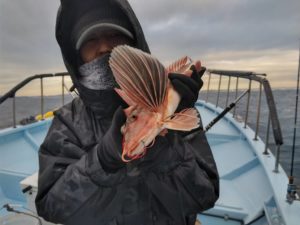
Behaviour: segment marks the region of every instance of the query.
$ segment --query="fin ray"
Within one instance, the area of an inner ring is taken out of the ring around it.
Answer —
[[[191,66],[192,62],[190,58],[186,56],[183,57],[177,60],[170,65],[166,68],[167,73],[180,73],[184,74],[185,71]]]
[[[198,115],[198,111],[196,109],[192,108],[187,108],[189,109],[185,109],[178,113],[175,113],[173,118],[165,120],[164,123],[164,124],[167,129],[185,131],[189,131],[199,127],[200,121],[200,119]]]
[[[128,97],[138,104],[140,104],[144,107],[153,110],[157,110],[158,108],[163,102],[166,96],[166,91],[167,87],[168,79],[166,75],[165,69],[161,63],[155,58],[149,54],[137,49],[124,45],[117,47],[113,49],[109,62],[115,78],[117,82]]]

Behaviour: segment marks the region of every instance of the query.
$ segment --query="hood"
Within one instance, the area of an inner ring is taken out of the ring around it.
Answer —
[[[144,36],[142,29],[138,20],[127,0],[61,0],[61,4],[57,14],[56,27],[56,38],[61,50],[64,62],[71,77],[73,83],[85,105],[89,107],[100,117],[104,117],[112,114],[118,106],[124,103],[114,90],[92,90],[85,87],[78,80],[79,73],[78,69],[82,62],[76,49],[76,34],[78,30],[83,30],[88,22],[88,24],[96,22],[97,17],[93,16],[98,13],[96,12],[103,13],[105,7],[105,11],[110,8],[120,10],[129,20],[132,26],[131,27],[135,41],[135,47],[149,53],[150,51]]]

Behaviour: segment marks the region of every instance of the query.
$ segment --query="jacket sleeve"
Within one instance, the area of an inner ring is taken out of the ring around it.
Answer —
[[[170,169],[165,172],[166,173],[156,172],[149,173],[147,180],[148,187],[157,203],[160,207],[160,211],[165,211],[174,221],[183,221],[180,223],[185,224],[182,218],[195,215],[214,206],[215,203],[219,196],[219,178],[215,162],[209,145],[206,138],[205,133],[201,130],[198,131],[183,138],[179,135],[175,135],[175,138],[165,146],[164,152],[170,152],[169,160],[165,160],[165,165],[172,165],[175,161],[179,162]],[[164,158],[161,154],[158,158]],[[174,157],[174,155],[179,155],[180,157]]]
[[[122,182],[125,172],[121,169],[114,173],[106,173],[103,169],[98,159],[97,151],[99,145],[90,146],[88,149],[83,149],[76,135],[65,122],[55,117],[44,142],[41,146],[39,152],[39,168],[38,193],[36,199],[36,206],[38,215],[49,221],[56,223],[64,223],[81,207],[97,192],[101,192],[104,187],[107,194],[109,187]]]
[[[219,177],[215,161],[213,157],[211,149],[205,134],[203,130],[196,131],[198,132],[186,137],[184,141],[184,145],[186,149],[182,169],[175,171],[182,185],[182,193],[187,194],[185,198],[186,202],[193,202],[195,204],[191,206],[191,211],[196,210],[198,213],[213,207],[219,196]],[[187,203],[187,208],[189,208],[189,204]]]

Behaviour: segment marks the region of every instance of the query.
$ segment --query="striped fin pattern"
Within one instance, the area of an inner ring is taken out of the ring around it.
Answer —
[[[176,73],[174,72],[184,74],[184,72],[188,69],[189,69],[192,64],[192,60],[188,57],[186,56],[184,57],[183,57],[179,59],[170,65],[166,68],[168,74],[169,73]]]
[[[164,124],[167,129],[185,131],[189,131],[199,127],[200,122],[200,118],[198,112],[195,108],[187,108],[189,109],[185,109],[178,113],[175,113],[173,117],[164,121]]]
[[[155,58],[149,54],[137,49],[125,45],[121,45],[113,49],[109,63],[116,81],[119,85],[122,90],[131,101],[143,107],[156,112],[163,102],[166,96],[166,91],[168,83],[168,79],[166,75],[166,71],[163,65]]]

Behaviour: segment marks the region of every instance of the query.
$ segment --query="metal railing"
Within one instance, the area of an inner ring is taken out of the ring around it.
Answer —
[[[259,85],[258,91],[258,95],[257,99],[255,124],[255,131],[254,140],[258,140],[258,134],[260,130],[261,119],[262,97],[262,93],[264,92],[266,98],[268,118],[265,143],[265,148],[263,154],[268,154],[270,130],[270,125],[272,125],[272,130],[276,147],[276,160],[275,165],[274,172],[278,172],[279,161],[280,157],[280,147],[283,143],[283,139],[275,103],[271,87],[267,79],[266,78],[266,74],[261,74],[252,72],[244,71],[235,71],[219,70],[207,69],[208,74],[206,90],[206,95],[205,99],[206,103],[209,99],[210,92],[216,92],[216,102],[215,106],[218,107],[220,104],[220,99],[221,97],[225,98],[225,103],[224,108],[228,106],[230,93],[234,95],[237,100],[238,94],[242,89],[240,86],[241,82],[247,82],[245,86],[248,90],[245,108],[244,113],[244,129],[246,129],[249,124],[249,114],[250,100],[252,95],[253,89],[253,83],[255,82]],[[228,82],[226,86],[221,91],[222,81],[224,77],[228,77]],[[212,82],[212,78],[216,78],[217,90],[211,90]],[[235,83],[235,87],[232,91],[230,88],[234,77],[236,81]],[[233,111],[233,117],[237,118],[237,107],[235,107]],[[220,92],[226,92],[222,96]]]
[[[252,72],[216,70],[208,69],[208,78],[206,90],[206,101],[208,101],[211,91],[212,79],[212,75],[219,76],[216,101],[216,107],[220,106],[221,94],[222,77],[228,77],[228,82],[225,89],[226,93],[223,97],[226,97],[224,109],[229,103],[230,89],[233,79],[236,78],[234,94],[236,100],[238,96],[238,92],[241,90],[240,86],[241,80],[248,80],[248,94],[245,112],[244,127],[246,130],[248,123],[249,110],[252,86],[253,80],[259,84],[259,95],[257,105],[256,116],[255,133],[254,140],[257,140],[259,130],[260,126],[262,93],[264,91],[268,107],[268,124],[267,128],[264,154],[268,154],[270,126],[271,124],[276,147],[276,162],[274,171],[278,173],[278,169],[280,154],[280,147],[283,143],[283,140],[280,125],[272,92],[269,82],[266,78],[266,74],[260,74]],[[40,74],[29,77],[18,84],[4,95],[0,97],[0,105],[9,98],[13,98],[12,104],[13,112],[13,127],[16,127],[16,104],[15,97],[17,92],[29,83],[40,78],[40,112],[43,120],[44,110],[44,86],[43,79],[48,78],[61,77],[61,89],[62,105],[64,105],[65,97],[65,89],[74,97],[72,94],[73,88],[70,89],[66,88],[65,77],[70,75],[66,72],[50,74]],[[233,111],[233,116],[236,117],[237,113],[237,107],[235,107]]]
[[[40,80],[40,103],[41,101],[40,108],[40,113],[42,117],[43,120],[44,118],[44,86],[43,79],[46,78],[62,77],[61,84],[61,88],[62,94],[61,92],[62,99],[62,103],[64,106],[65,98],[65,88],[69,93],[69,91],[66,87],[65,80],[65,76],[69,76],[70,75],[66,72],[59,72],[61,73],[49,74],[40,74],[28,77],[18,84],[5,94],[4,95],[0,97],[0,105],[5,101],[10,98],[12,98],[13,99],[12,104],[12,109],[13,123],[13,127],[16,128],[16,123],[17,125],[16,118],[16,93],[25,86],[31,82],[35,80]]]

